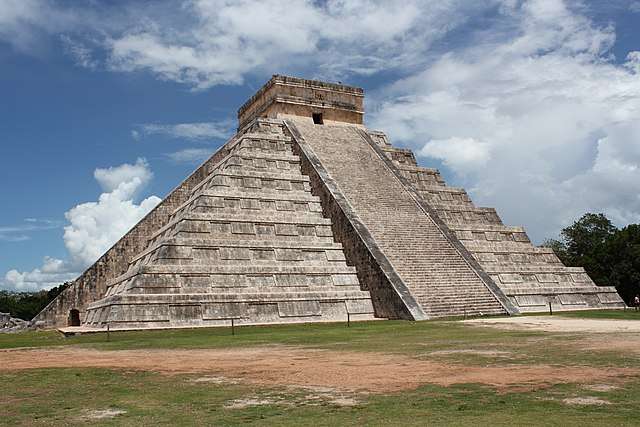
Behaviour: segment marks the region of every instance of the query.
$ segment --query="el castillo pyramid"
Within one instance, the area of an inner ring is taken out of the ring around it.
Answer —
[[[523,228],[504,225],[494,209],[475,206],[464,189],[447,186],[437,170],[418,166],[412,151],[392,146],[383,132],[370,130],[363,126],[363,89],[276,75],[238,110],[239,131],[34,319],[46,327],[81,326],[85,328],[138,329],[228,325],[232,318],[237,324],[257,324],[362,320],[378,318],[418,320],[457,315],[491,315],[554,310],[625,307],[614,287],[597,287],[582,268],[564,266],[550,249],[533,246]]]

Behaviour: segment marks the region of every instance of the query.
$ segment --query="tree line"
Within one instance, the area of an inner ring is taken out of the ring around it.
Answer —
[[[36,292],[13,292],[0,290],[0,312],[9,313],[13,317],[26,320],[30,320],[44,308],[64,290],[71,284],[68,282],[47,290],[43,290]]]
[[[547,239],[542,245],[553,249],[556,254],[566,266],[582,266],[598,286],[614,286],[627,304],[631,305],[634,297],[640,293],[640,224],[632,224],[619,229],[603,214],[587,213],[571,225],[562,230],[559,239]]]

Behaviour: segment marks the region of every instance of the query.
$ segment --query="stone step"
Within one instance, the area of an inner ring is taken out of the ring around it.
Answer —
[[[420,305],[428,312],[433,292],[442,292],[446,289],[467,287],[471,283],[477,285],[478,292],[483,292],[492,300],[492,293],[459,252],[445,236],[442,230],[426,213],[385,162],[356,129],[351,127],[315,126],[295,121],[295,126],[329,175],[336,183],[343,195],[397,274]],[[388,154],[414,157],[409,150],[384,150]],[[349,159],[358,159],[359,167],[355,168],[349,164]],[[494,300],[498,310],[502,309],[500,303]],[[429,297],[420,297],[424,292],[429,292]],[[464,299],[466,295],[458,295],[458,299]]]
[[[313,300],[317,301],[328,300],[366,300],[370,297],[367,291],[326,291],[304,292],[306,291],[265,293],[257,292],[233,293],[206,293],[184,294],[134,294],[112,295],[91,305],[90,309],[94,309],[114,304],[122,305],[127,304],[163,304],[169,302],[173,304],[202,304],[222,302],[251,302],[262,303],[288,301],[302,301]]]
[[[505,284],[504,287],[505,293],[510,296],[527,295],[542,295],[579,294],[605,294],[609,293],[618,295],[617,290],[613,287],[586,285],[582,285],[575,283],[570,286],[551,286],[554,284],[549,284],[549,286],[544,286],[532,284]]]
[[[264,260],[266,259],[281,260],[280,252],[297,251],[295,259],[289,259],[289,261],[312,259],[311,255],[306,255],[301,252],[310,252],[317,258],[321,252],[330,261],[344,260],[341,244],[306,239],[297,241],[287,240],[244,240],[218,239],[200,243],[192,242],[205,239],[183,238],[173,238],[169,241],[163,241],[149,248],[132,259],[129,263],[133,264],[150,254],[156,254],[158,258],[167,259],[186,259],[203,258],[203,256],[197,257],[198,253],[203,251],[207,252],[223,248],[236,248],[251,251],[258,251],[260,255],[248,253],[246,259]],[[224,258],[222,253],[212,259],[210,255],[207,259],[223,260],[237,258]],[[194,243],[184,243],[188,241]],[[271,252],[266,255],[266,251]]]
[[[300,225],[315,226],[319,225],[330,227],[331,223],[329,219],[316,215],[299,213],[296,215],[277,213],[269,215],[264,215],[256,213],[252,214],[239,214],[235,215],[222,212],[218,214],[190,212],[188,215],[174,219],[160,229],[149,238],[153,240],[158,236],[163,235],[165,231],[174,229],[174,227],[181,227],[173,231],[179,232],[208,233],[215,231],[212,227],[212,223],[229,223],[237,229],[236,234],[256,234],[255,225],[259,224],[272,225]],[[247,230],[252,226],[248,225],[238,225],[241,223],[250,224],[254,225],[253,231]],[[245,231],[241,230],[244,227],[248,229]]]
[[[264,189],[248,188],[241,191],[239,189],[230,187],[219,187],[214,189],[209,189],[202,191],[201,196],[207,196],[229,198],[265,200],[278,201],[320,202],[319,197],[312,195],[309,191],[299,190],[288,190],[290,191],[280,190]]]
[[[230,265],[208,265],[204,264],[198,265],[139,265],[131,268],[124,274],[108,282],[108,287],[129,279],[139,274],[164,274],[185,275],[192,274],[199,275],[222,274],[248,274],[253,275],[276,274],[287,274],[294,275],[301,274],[308,275],[345,274],[347,275],[356,273],[355,268],[346,265],[346,263],[328,263],[318,266],[269,265],[265,266],[259,266],[242,264]]]
[[[234,159],[249,160],[253,161],[258,160],[263,160],[287,162],[299,165],[300,161],[299,156],[282,152],[263,152],[265,151],[256,152],[239,147],[229,154],[229,164],[234,164]],[[242,165],[248,166],[243,161]]]
[[[459,224],[452,224],[448,226],[453,231],[454,231],[489,232],[520,233],[525,233],[524,228],[519,226],[510,226],[502,224],[474,224],[470,223],[468,224],[463,223]]]
[[[299,169],[297,171],[293,170],[281,170],[277,172],[262,170],[255,170],[239,166],[240,170],[231,170],[228,168],[218,169],[211,173],[210,177],[213,181],[217,177],[246,178],[274,180],[280,180],[296,182],[309,182],[309,178],[301,173]]]
[[[584,268],[580,267],[567,267],[563,265],[554,266],[552,265],[545,265],[543,266],[533,265],[503,264],[494,264],[488,263],[484,265],[484,270],[491,274],[499,274],[506,273],[523,274],[554,273],[586,274]]]
[[[491,240],[461,240],[468,250],[474,253],[520,253],[543,254],[555,254],[551,248],[541,247],[537,247],[528,242],[505,241]]]
[[[196,206],[189,210],[184,211],[175,215],[172,220],[178,220],[178,218],[185,220],[202,220],[202,216],[206,216],[207,220],[225,221],[230,218],[239,218],[233,222],[241,221],[258,222],[260,223],[267,222],[271,223],[270,218],[274,219],[273,223],[287,223],[294,216],[301,216],[305,221],[313,218],[324,219],[321,212],[315,211],[298,211],[291,209],[273,209],[238,209],[222,207],[223,208],[209,207],[201,207]]]
[[[181,210],[175,212],[171,214],[172,219],[187,212],[206,213],[229,212],[237,212],[249,214],[256,212],[264,214],[279,212],[288,212],[292,214],[296,212],[322,214],[322,208],[319,202],[302,202],[282,200],[265,200],[245,198],[240,199],[205,196],[201,196],[193,199],[190,205],[183,206]]]

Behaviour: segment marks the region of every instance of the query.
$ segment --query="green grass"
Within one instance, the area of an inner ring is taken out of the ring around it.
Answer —
[[[480,384],[466,384],[449,387],[426,385],[416,390],[387,394],[356,395],[357,406],[339,406],[325,396],[313,399],[303,390],[230,384],[194,383],[189,375],[168,376],[149,372],[132,372],[108,369],[35,369],[25,371],[0,373],[0,383],[3,387],[0,397],[0,425],[73,425],[87,423],[102,425],[452,425],[631,425],[636,424],[640,395],[640,378],[633,378],[621,388],[605,392],[588,391],[575,384],[561,384],[532,391],[500,392]],[[316,324],[237,328],[235,337],[228,328],[191,329],[154,331],[113,332],[108,342],[106,334],[91,334],[65,338],[57,332],[30,332],[18,334],[0,334],[0,348],[67,346],[89,347],[107,351],[126,349],[220,348],[280,345],[348,351],[400,353],[414,358],[484,366],[552,364],[559,365],[639,368],[639,353],[584,350],[579,344],[586,338],[593,338],[593,334],[566,334],[511,330],[472,326],[460,322],[446,321],[413,322],[385,321],[344,324]],[[596,396],[612,403],[604,406],[574,406],[563,404],[562,399],[577,396]],[[99,421],[85,419],[89,410],[124,409],[125,414]],[[226,407],[233,399],[267,400],[268,404],[234,409]],[[562,313],[572,317],[635,315],[620,311],[590,312]],[[499,354],[456,352],[470,349],[504,352]]]
[[[0,375],[1,384],[10,384],[0,397],[1,424],[17,426],[77,425],[81,424],[137,426],[142,425],[192,426],[197,425],[263,425],[294,426],[305,425],[324,426],[347,425],[493,425],[497,426],[530,425],[582,426],[599,425],[636,425],[637,406],[640,396],[640,381],[630,382],[625,387],[607,392],[587,391],[576,385],[560,385],[535,391],[497,392],[489,387],[473,384],[444,387],[428,385],[409,392],[379,395],[355,395],[356,406],[339,406],[326,397],[311,398],[308,391],[280,388],[262,388],[228,384],[194,383],[192,376],[165,376],[153,373],[120,371],[100,369],[45,369]],[[612,402],[604,406],[574,406],[563,404],[562,399],[577,396],[593,396]],[[114,418],[99,421],[86,419],[92,410],[116,409],[127,412]],[[267,403],[243,408],[228,408],[229,404],[238,399],[256,399]]]
[[[411,322],[401,321],[354,322],[348,329],[344,323],[261,326],[249,326],[236,328],[236,335],[232,336],[229,328],[198,328],[194,329],[112,332],[108,341],[105,333],[66,337],[55,331],[0,334],[0,349],[24,347],[63,346],[73,345],[104,350],[149,349],[227,348],[266,345],[284,345],[346,351],[381,351],[408,355],[419,358],[439,358],[466,363],[484,364],[489,363],[533,363],[566,364],[568,356],[586,365],[600,366],[604,365],[631,366],[639,362],[637,356],[631,354],[581,351],[573,344],[584,337],[580,334],[566,334],[519,330],[510,330],[473,326],[459,322],[444,321]],[[469,349],[496,350],[512,353],[509,358],[455,352]],[[437,353],[450,352],[444,355]]]
[[[344,323],[259,326],[249,326],[236,328],[236,335],[232,336],[229,328],[202,328],[142,331],[112,332],[108,342],[106,333],[90,334],[66,337],[56,331],[30,332],[15,334],[0,334],[0,348],[77,345],[90,346],[107,350],[160,348],[216,348],[273,344],[317,347],[364,351],[378,351],[383,347],[406,353],[423,351],[426,346],[434,349],[447,348],[458,343],[482,343],[492,341],[499,337],[501,341],[519,342],[523,337],[542,336],[536,332],[512,331],[500,331],[489,328],[471,328],[457,322],[439,321],[421,322],[391,321],[353,322],[349,328]]]

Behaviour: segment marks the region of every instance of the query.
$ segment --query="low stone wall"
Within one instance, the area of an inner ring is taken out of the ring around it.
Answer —
[[[131,259],[146,248],[148,243],[148,238],[167,223],[172,212],[188,199],[193,188],[207,176],[209,169],[227,155],[235,140],[233,138],[225,144],[176,188],[155,208],[140,221],[124,236],[33,319],[34,325],[41,328],[49,328],[67,326],[69,313],[73,308],[78,310],[83,321],[87,305],[103,297],[108,281],[126,272]]]

